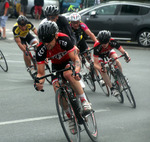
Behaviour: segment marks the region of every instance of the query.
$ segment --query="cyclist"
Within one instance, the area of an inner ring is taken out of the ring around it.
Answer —
[[[97,40],[95,36],[90,30],[87,26],[86,24],[81,21],[81,17],[79,13],[74,12],[74,13],[71,14],[69,18],[70,22],[70,27],[71,25],[72,30],[75,35],[77,43],[77,47],[78,47],[81,53],[87,49],[88,49],[88,46],[85,40],[87,39],[87,36],[89,36],[95,43]]]
[[[46,18],[42,20],[41,24],[42,23],[45,21],[50,21],[48,20],[56,22],[59,28],[59,31],[64,33],[68,35],[71,39],[72,42],[75,46],[76,42],[75,37],[67,20],[66,17],[65,17],[61,15],[59,15],[60,12],[58,7],[54,5],[50,5],[49,7],[48,5],[45,9],[45,14]]]
[[[76,76],[72,77],[72,71],[67,71],[63,72],[63,78],[67,80],[70,84],[74,90],[81,101],[82,106],[83,110],[83,113],[87,113],[91,111],[91,107],[87,100],[87,99],[83,90],[79,82],[80,78],[79,76],[80,68],[81,64],[77,54],[75,46],[72,43],[70,39],[67,35],[60,32],[58,32],[58,27],[56,23],[51,21],[46,21],[39,25],[38,32],[38,36],[40,41],[39,45],[37,49],[36,56],[38,72],[37,77],[40,77],[45,75],[45,67],[44,60],[47,58],[51,59],[52,65],[52,71],[55,71],[63,69],[69,66],[69,61],[73,61],[75,65]],[[58,88],[58,81],[57,76],[52,76],[52,83],[55,93]],[[40,79],[40,83],[36,83],[35,86],[36,89],[39,90],[43,89],[43,86],[45,79],[42,79],[41,81]],[[75,126],[74,121],[71,121],[69,124],[70,130],[73,132],[75,128],[76,127],[72,127]],[[69,111],[70,110],[66,109],[66,113],[69,118],[69,112]]]
[[[114,48],[118,50],[123,54],[126,53],[129,59],[129,60],[125,61],[127,62],[131,61],[130,60],[128,53],[126,52],[122,46],[120,46],[120,45],[117,41],[112,38],[111,37],[111,33],[110,31],[102,30],[101,32],[100,30],[97,36],[98,42],[97,41],[94,45],[94,55],[93,53],[94,59],[94,65],[96,69],[100,72],[103,78],[106,83],[110,87],[111,93],[113,96],[117,96],[119,95],[119,91],[115,88],[113,87],[109,78],[105,70],[102,70],[101,64],[100,63],[104,61],[104,57],[106,56],[110,58],[114,58],[117,57],[117,53],[115,52]],[[122,71],[121,62],[120,64],[119,60],[116,60],[116,63],[121,71]]]
[[[34,26],[25,16],[21,15],[20,15],[17,20],[17,22],[13,27],[13,29],[14,39],[17,44],[22,51],[23,52],[24,60],[28,70],[31,70],[32,73],[36,73],[35,72],[32,66],[31,65],[31,60],[27,53],[26,49],[27,43],[31,45],[37,43],[38,43],[38,41],[30,32],[31,29],[37,36],[37,30]]]

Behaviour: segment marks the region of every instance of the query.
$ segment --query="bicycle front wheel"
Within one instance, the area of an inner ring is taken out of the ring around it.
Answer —
[[[0,66],[3,70],[5,72],[9,71],[8,70],[8,65],[6,60],[1,50],[0,52]]]
[[[84,117],[84,122],[83,123],[86,131],[90,138],[93,142],[97,142],[98,134],[97,125],[96,120],[93,109],[91,112],[91,113],[85,116]]]
[[[119,95],[116,97],[117,99],[120,103],[124,103],[124,98],[121,90],[121,86],[120,83],[119,83],[117,78],[118,74],[115,72],[110,71],[109,74],[111,80],[112,86],[118,90],[120,94],[121,95]]]
[[[91,73],[93,72],[90,72],[88,73],[83,76],[83,80],[87,83],[88,87],[94,92],[95,92],[96,88],[94,80],[94,74]]]
[[[59,88],[56,93],[56,107],[60,122],[65,135],[68,141],[69,142],[80,142],[80,132],[76,116],[75,115],[74,111],[72,107],[67,94],[60,88]],[[69,121],[73,121],[75,125],[74,127],[76,130],[75,134],[74,132],[73,134],[71,130],[70,132],[69,125]],[[68,117],[65,111],[65,110],[69,110],[71,116]]]
[[[119,70],[118,75],[118,81],[120,82],[121,86],[121,91],[123,95],[124,93],[127,97],[130,103],[133,108],[136,108],[136,103],[134,97],[132,93],[131,88],[129,85],[129,82],[121,72]]]

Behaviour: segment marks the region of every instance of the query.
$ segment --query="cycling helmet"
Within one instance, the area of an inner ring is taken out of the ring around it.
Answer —
[[[106,30],[102,30],[101,32],[100,30],[97,36],[97,38],[101,44],[105,44],[108,43],[111,37],[111,32]]]
[[[45,21],[45,22],[39,25],[38,30],[38,36],[39,40],[43,42],[44,44],[46,42],[47,43],[51,42],[55,37],[55,35],[58,31],[59,30],[57,24],[55,22],[49,21]]]
[[[49,7],[48,5],[45,9],[45,15],[46,17],[51,16],[55,16],[59,14],[59,8],[57,6],[51,5]]]
[[[75,13],[75,12],[71,14],[69,18],[70,21],[80,21],[81,19],[81,17],[79,13]]]
[[[18,25],[23,26],[25,26],[28,22],[28,20],[25,16],[21,15],[20,15],[17,20]]]

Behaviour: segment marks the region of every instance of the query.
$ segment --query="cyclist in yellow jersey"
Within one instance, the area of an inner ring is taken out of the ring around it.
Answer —
[[[31,29],[37,36],[37,30],[34,26],[25,16],[21,15],[20,15],[17,20],[17,23],[14,25],[13,29],[14,39],[17,44],[22,51],[23,53],[25,63],[28,69],[33,70],[32,66],[31,65],[31,60],[27,53],[26,48],[28,43],[30,45],[38,43],[38,41],[30,32]]]

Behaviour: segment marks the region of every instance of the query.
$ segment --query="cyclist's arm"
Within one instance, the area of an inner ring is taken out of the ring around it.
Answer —
[[[37,77],[41,77],[45,75],[45,64],[44,63],[42,64],[37,64]],[[43,84],[45,81],[45,79],[41,79],[40,82],[41,83]]]
[[[71,60],[74,62],[75,66],[75,72],[78,73],[80,72],[81,64],[80,60],[77,53],[77,50],[76,49],[74,50],[73,51],[68,53]]]
[[[36,27],[33,31],[35,34],[35,35],[39,36],[38,35]]]
[[[127,52],[126,52],[122,46],[121,45],[119,49],[118,49],[122,54],[126,53],[129,58],[129,56]]]
[[[24,52],[26,51],[26,46],[21,43],[21,41],[20,37],[16,37],[15,39],[14,37],[15,41],[21,50]]]
[[[87,29],[86,31],[85,29],[85,33],[95,42],[97,42],[97,40],[95,36],[90,30],[91,29]]]

